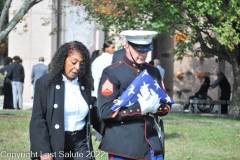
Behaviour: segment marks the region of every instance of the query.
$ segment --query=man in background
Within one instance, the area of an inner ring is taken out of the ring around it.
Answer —
[[[161,66],[161,61],[158,59],[154,59],[154,66],[157,67],[159,71],[162,78],[163,81],[165,75],[165,71]]]
[[[221,90],[220,100],[230,100],[231,88],[230,84],[226,77],[220,68],[217,68],[216,71],[217,79],[211,84],[209,88],[212,89],[218,86],[218,84]],[[221,107],[221,114],[228,114],[228,105],[226,104],[222,104]]]
[[[44,64],[44,57],[40,57],[39,59],[39,63],[33,66],[32,68],[31,79],[31,83],[33,84],[34,90],[35,92],[35,84],[36,80],[42,76],[43,75],[48,73],[48,66]]]

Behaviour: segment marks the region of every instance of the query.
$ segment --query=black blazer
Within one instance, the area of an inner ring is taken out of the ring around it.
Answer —
[[[48,73],[37,80],[36,82],[34,99],[32,115],[30,125],[30,144],[31,152],[36,154],[31,154],[32,158],[38,157],[42,154],[47,153],[53,153],[57,156],[54,160],[59,160],[64,158],[58,156],[60,151],[64,151],[65,134],[64,127],[64,82],[62,81],[57,84],[53,85],[49,87],[46,86],[46,82]],[[91,124],[93,124],[94,128],[99,131],[97,128],[100,127],[97,120],[97,116],[96,109],[91,106],[93,106],[90,91],[87,90],[86,87],[82,86],[79,84],[82,95],[89,107],[90,111],[87,116],[86,128],[87,132],[87,143],[90,151],[94,150],[93,149],[91,139]],[[91,158],[94,159],[94,157]]]

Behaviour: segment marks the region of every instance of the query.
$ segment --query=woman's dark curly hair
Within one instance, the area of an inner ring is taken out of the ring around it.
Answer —
[[[80,71],[78,74],[78,78],[81,83],[81,85],[85,86],[87,89],[91,90],[92,87],[91,72],[89,52],[85,45],[80,42],[76,41],[71,41],[73,42],[66,43],[60,46],[60,47],[56,52],[53,57],[51,61],[51,68],[49,72],[48,80],[47,81],[47,85],[49,85],[57,83],[62,81],[62,75],[64,72],[65,65],[65,61],[68,56],[72,51],[76,51],[80,53],[82,58],[82,62],[80,64]]]

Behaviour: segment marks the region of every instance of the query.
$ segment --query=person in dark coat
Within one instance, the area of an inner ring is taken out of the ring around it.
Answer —
[[[22,97],[24,85],[24,81],[25,77],[24,68],[21,64],[18,64],[21,62],[21,58],[19,56],[15,56],[13,57],[14,63],[11,64],[9,68],[10,68],[9,71],[6,76],[12,80],[11,84],[12,84],[13,102],[14,109],[17,110],[19,108],[21,110],[23,110],[23,97]]]
[[[210,86],[210,78],[207,76],[202,77],[204,78],[203,84],[202,84],[200,88],[194,95],[189,97],[189,102],[190,100],[190,99],[194,99],[196,97],[198,98],[200,95],[204,97],[205,96],[207,96],[208,90]],[[184,107],[184,111],[189,111],[189,104],[186,104]]]
[[[170,110],[170,104],[160,104],[158,96],[153,94],[149,97],[142,94],[145,100],[141,101],[139,96],[139,103],[135,103],[132,105],[124,107],[117,111],[112,111],[111,108],[115,103],[122,103],[117,100],[133,81],[145,68],[156,82],[158,82],[161,88],[165,89],[159,72],[157,68],[145,62],[148,53],[152,48],[151,42],[153,37],[158,33],[154,31],[124,31],[120,33],[126,37],[128,43],[125,45],[126,53],[122,59],[107,67],[103,71],[99,86],[98,97],[97,103],[98,103],[100,118],[104,121],[105,127],[103,127],[102,132],[103,137],[99,147],[99,149],[108,153],[111,160],[141,160],[139,159],[149,160],[152,158],[159,160],[163,160],[163,146],[158,135],[157,129],[154,128],[155,121],[152,115],[159,116],[167,115]]]
[[[42,76],[48,73],[48,69],[49,70],[47,65],[44,64],[44,57],[40,56],[42,57],[39,57],[39,63],[34,65],[33,64],[31,75],[31,82],[33,86],[33,92],[34,94],[36,80]]]
[[[91,139],[91,124],[97,131],[99,126],[97,115],[97,109],[93,107],[91,95],[91,90],[92,84],[91,80],[90,61],[89,52],[85,45],[77,41],[73,41],[64,44],[57,50],[51,61],[51,68],[49,73],[43,76],[36,81],[32,115],[30,123],[30,147],[33,159],[36,158],[40,158],[46,160],[93,160],[93,149]]]
[[[13,61],[11,57],[5,57],[4,60],[4,67],[0,69],[0,73],[4,75],[4,81],[2,90],[4,95],[3,109],[14,109],[13,106],[13,97],[12,90],[11,79],[5,75],[9,72],[10,68],[10,64],[11,65]]]
[[[217,68],[216,71],[217,79],[210,85],[210,89],[216,88],[219,84],[219,86],[221,90],[220,100],[226,100],[226,101],[230,100],[231,91],[231,87],[229,82],[225,75],[224,74],[221,70],[221,68]],[[228,114],[228,105],[226,104],[222,104],[221,107],[221,114]]]
[[[114,52],[112,60],[112,64],[120,60],[124,57],[126,53],[126,49],[124,48],[122,49],[121,49],[117,51]]]

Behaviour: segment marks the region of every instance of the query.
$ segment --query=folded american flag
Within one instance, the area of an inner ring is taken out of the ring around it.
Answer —
[[[159,85],[148,73],[147,70],[144,70],[139,76],[135,78],[135,79],[129,86],[122,94],[119,98],[117,102],[111,108],[112,111],[116,111],[121,108],[124,107],[128,107],[138,102],[138,99],[137,94],[141,94],[140,92],[140,88],[145,87],[148,89],[148,92],[151,88],[157,94],[160,99],[160,103],[166,103],[173,104],[175,103],[165,92]]]

